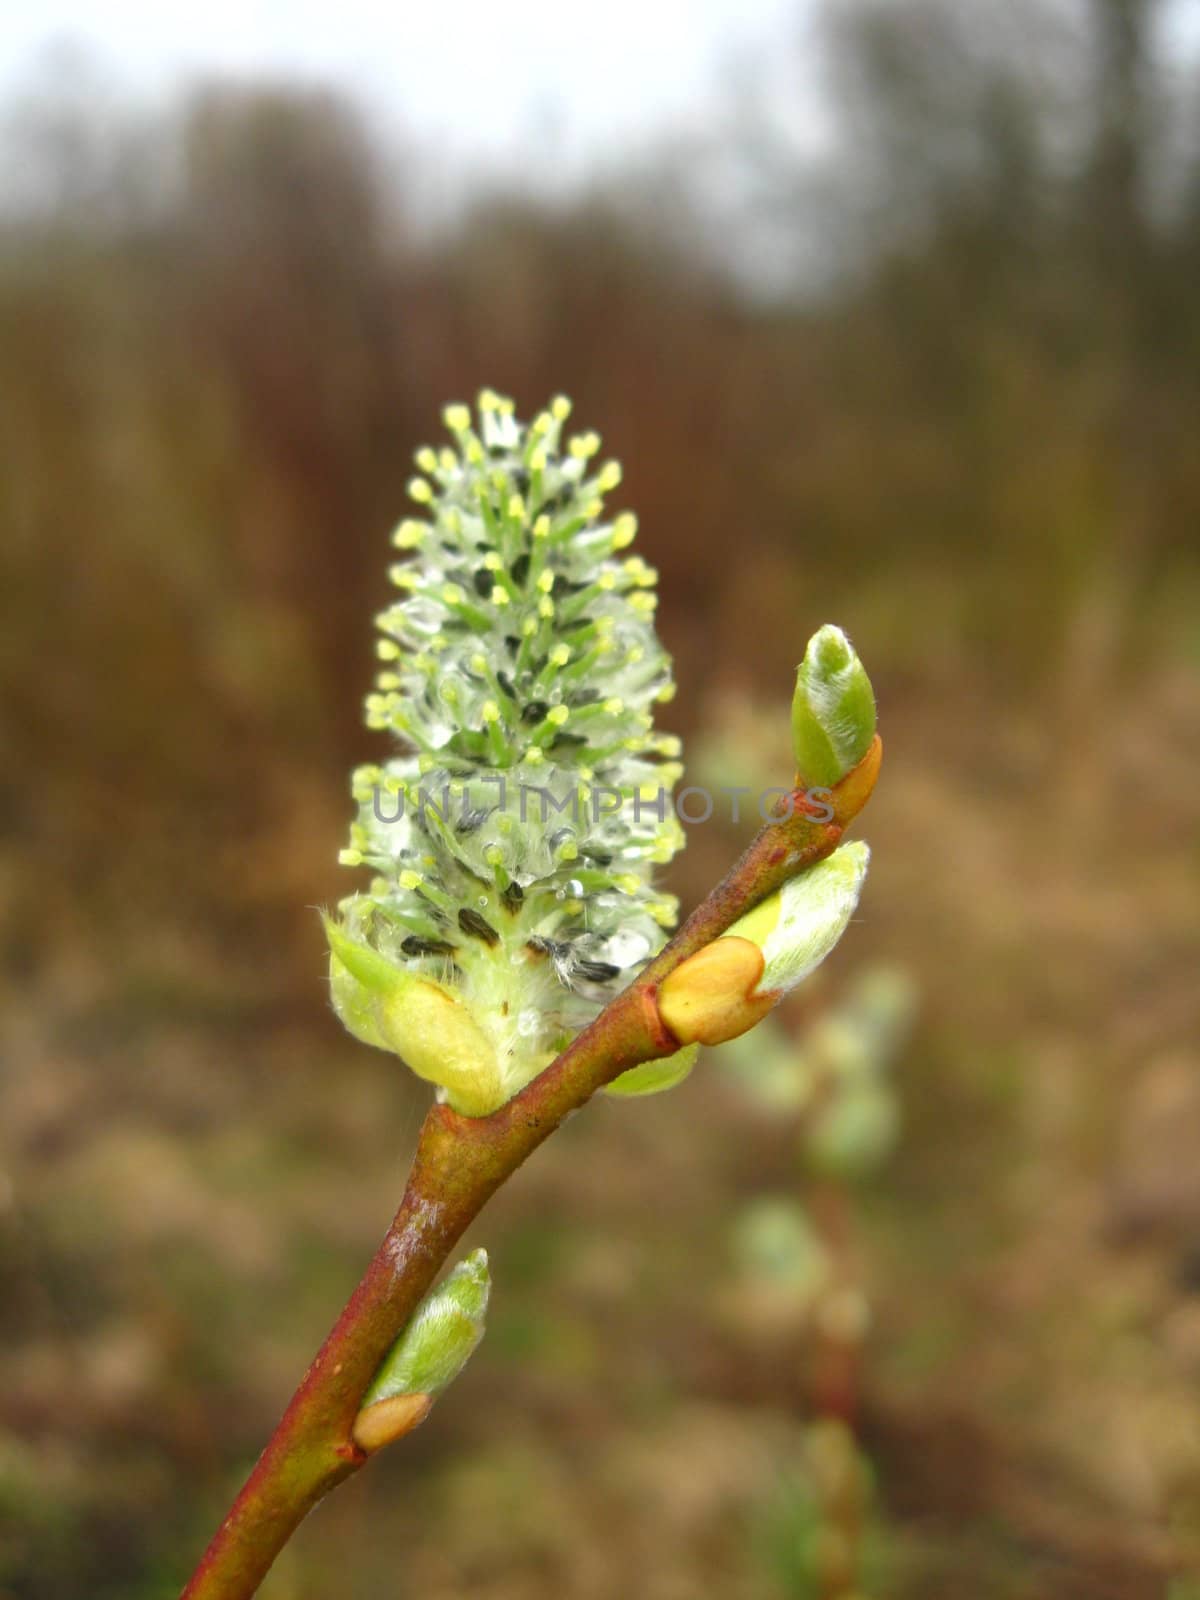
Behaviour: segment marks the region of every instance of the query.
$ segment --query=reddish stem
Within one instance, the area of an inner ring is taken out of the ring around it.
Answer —
[[[363,1394],[384,1356],[434,1280],[456,1242],[493,1193],[564,1118],[620,1073],[639,1063],[673,1053],[679,1046],[660,1020],[655,1002],[656,987],[679,963],[714,939],[742,914],[796,873],[831,853],[875,784],[880,751],[879,740],[833,793],[833,821],[818,821],[807,813],[799,790],[782,818],[764,827],[725,879],[706,898],[645,972],[595,1019],[550,1066],[501,1109],[486,1118],[468,1118],[436,1104],[425,1119],[400,1209],[370,1265],[311,1365],[261,1456],[184,1590],[182,1600],[249,1600],[301,1520],[327,1492],[362,1466],[367,1458],[350,1437]]]

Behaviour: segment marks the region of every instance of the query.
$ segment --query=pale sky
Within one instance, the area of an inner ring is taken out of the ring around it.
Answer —
[[[437,159],[431,169],[445,174],[504,172],[520,157],[525,187],[553,188],[623,156],[663,134],[699,134],[727,102],[722,90],[740,60],[778,65],[784,53],[791,58],[785,104],[802,136],[820,141],[823,125],[812,27],[819,0],[565,0],[238,0],[0,0],[0,98],[35,81],[48,44],[68,42],[85,47],[115,93],[164,99],[181,80],[206,73],[277,74],[342,85],[365,98],[389,128]],[[1200,47],[1200,0],[1167,0],[1165,46],[1168,56],[1192,56]],[[545,172],[529,171],[539,149],[553,151]]]
[[[689,131],[714,102],[722,67],[742,53],[757,54],[797,31],[810,0],[609,0],[584,6],[568,0],[390,0],[191,0],[186,4],[149,0],[46,0],[17,8],[13,0],[0,1],[0,93],[28,78],[38,53],[51,39],[87,45],[116,87],[155,94],[196,73],[214,70],[249,74],[269,70],[345,84],[362,94],[396,127],[440,146],[452,165],[501,166],[542,127],[553,133],[558,159],[587,166],[610,149],[639,143],[663,129]]]

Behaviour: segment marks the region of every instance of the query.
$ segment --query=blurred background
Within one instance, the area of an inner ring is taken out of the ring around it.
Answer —
[[[1200,1593],[1200,845],[1200,9],[1190,0],[901,0],[513,7],[142,7],[51,2],[5,20],[0,75],[0,1586],[4,1600],[143,1599],[175,1593],[391,1217],[427,1095],[395,1062],[351,1042],[328,1011],[318,907],[347,892],[348,769],[380,752],[360,713],[412,449],[439,434],[440,406],[493,384],[528,413],[562,389],[624,464],[681,689],[665,720],[719,782],[787,782],[791,674],[808,633],[828,619],[849,629],[874,676],[889,756],[862,831],[876,852],[858,922],[798,1007],[748,1060],[709,1059],[672,1095],[592,1107],[541,1150],[470,1234],[490,1249],[496,1286],[487,1341],[425,1428],[312,1515],[262,1591],[270,1600],[798,1597],[1192,1600]],[[698,826],[670,876],[688,903],[703,893],[749,832]]]

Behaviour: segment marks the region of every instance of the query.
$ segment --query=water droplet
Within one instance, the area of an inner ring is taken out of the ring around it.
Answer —
[[[650,940],[640,933],[627,931],[622,931],[608,940],[605,949],[606,959],[621,967],[627,967],[641,960],[650,953]]]

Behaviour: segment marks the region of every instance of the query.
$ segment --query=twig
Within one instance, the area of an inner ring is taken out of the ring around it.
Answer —
[[[439,1103],[426,1116],[401,1206],[360,1283],[316,1356],[265,1449],[183,1592],[183,1600],[243,1600],[252,1595],[309,1509],[369,1459],[350,1436],[364,1393],[386,1353],[434,1280],[456,1243],[492,1194],[564,1118],[625,1069],[674,1052],[679,1044],[662,1023],[654,998],[665,976],[791,877],[829,855],[873,789],[882,753],[879,739],[832,792],[832,821],[817,821],[799,789],[785,803],[782,816],[764,827],[729,874],[715,887],[650,966],[597,1017],[551,1065],[503,1107],[485,1118],[467,1118]]]

